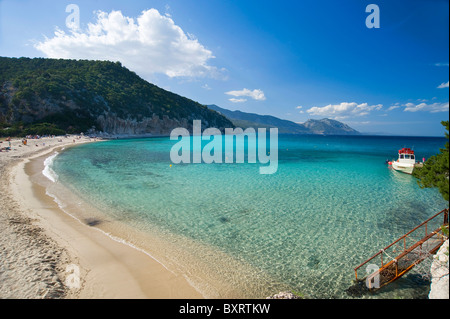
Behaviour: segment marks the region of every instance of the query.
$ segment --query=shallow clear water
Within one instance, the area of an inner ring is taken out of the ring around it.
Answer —
[[[398,148],[413,147],[419,159],[438,153],[446,140],[442,138],[387,137],[358,136],[354,137],[320,136],[279,136],[279,164],[277,173],[272,175],[259,175],[260,164],[172,164],[169,153],[175,142],[167,138],[120,140],[84,145],[66,150],[56,157],[52,166],[61,183],[68,185],[85,199],[105,212],[111,218],[125,222],[144,231],[158,230],[163,235],[177,234],[192,241],[202,243],[248,264],[257,272],[263,272],[277,283],[311,298],[349,298],[345,291],[355,278],[353,268],[382,248],[448,205],[435,189],[420,189],[413,177],[393,171],[384,162],[396,158]],[[372,298],[421,298],[427,296],[429,284],[412,274],[394,284],[398,289],[389,288],[375,295],[365,296]],[[250,297],[268,293],[266,287],[257,287]],[[241,280],[253,281],[247,277]]]

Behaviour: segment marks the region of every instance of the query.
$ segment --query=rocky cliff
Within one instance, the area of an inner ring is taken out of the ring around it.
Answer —
[[[112,135],[113,136],[125,137],[140,136],[154,136],[169,135],[173,128],[182,127],[192,131],[192,121],[190,122],[186,119],[174,119],[167,116],[160,117],[155,114],[150,118],[145,117],[139,121],[135,119],[125,119],[112,115],[99,115],[96,120],[100,128],[100,132],[89,130],[87,133],[106,136]],[[209,127],[209,122],[201,122],[207,127]]]
[[[430,269],[432,280],[430,288],[429,299],[449,299],[449,240],[447,239],[433,258],[433,262]]]

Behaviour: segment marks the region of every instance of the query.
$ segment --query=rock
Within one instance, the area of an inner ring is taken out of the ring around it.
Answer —
[[[279,293],[274,295],[266,298],[267,299],[304,299],[301,297],[296,295],[291,292],[281,292]]]
[[[431,266],[431,277],[432,275],[431,283],[431,287],[429,295],[429,299],[449,299],[449,240],[447,240],[441,247],[435,256],[433,262]]]
[[[358,298],[362,297],[370,292],[371,291],[367,288],[365,280],[361,280],[361,281],[356,282],[351,286],[345,290],[348,295],[352,297],[358,297]]]

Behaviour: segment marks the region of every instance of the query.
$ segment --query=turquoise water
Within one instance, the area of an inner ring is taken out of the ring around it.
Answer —
[[[60,183],[67,185],[87,201],[104,211],[110,218],[124,222],[144,231],[158,230],[161,235],[177,234],[191,241],[204,244],[250,266],[257,273],[265,273],[266,287],[252,287],[248,297],[263,297],[271,289],[288,288],[311,298],[350,298],[346,291],[354,278],[354,267],[426,219],[448,206],[436,189],[420,189],[413,177],[393,171],[385,164],[385,160],[397,158],[397,149],[404,147],[414,148],[418,158],[428,157],[439,152],[445,143],[445,138],[343,136],[279,136],[279,164],[277,173],[272,175],[259,175],[260,164],[171,164],[170,151],[175,142],[167,138],[119,140],[84,145],[66,150],[56,157],[52,165]],[[412,274],[394,284],[400,289],[388,289],[363,298],[423,298],[428,294],[429,283]],[[247,275],[240,284],[253,281]]]

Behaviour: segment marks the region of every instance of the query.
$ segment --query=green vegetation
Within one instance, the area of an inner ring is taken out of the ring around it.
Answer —
[[[440,153],[436,155],[429,158],[424,164],[423,168],[418,168],[414,170],[413,175],[418,179],[418,183],[421,188],[426,188],[437,187],[445,200],[449,201],[449,142],[447,141],[444,148],[440,149]],[[444,121],[440,123],[446,128],[447,132],[445,134],[448,141],[449,138],[449,121]]]
[[[154,114],[161,118],[166,116],[171,119],[192,119],[196,117],[218,127],[225,127],[231,124],[226,118],[198,103],[162,89],[144,80],[117,62],[79,60],[12,58],[0,57],[0,136],[23,135],[34,128],[49,132],[55,129],[70,133],[85,132],[92,128],[99,130],[97,119],[99,115],[113,115],[119,118],[140,121],[144,118],[151,118]]]
[[[20,122],[15,124],[11,127],[3,128],[0,127],[0,136],[6,137],[7,136],[17,136],[38,135],[42,136],[47,135],[63,135],[67,132],[58,128],[55,124],[47,123],[40,123],[32,124],[25,126]]]

